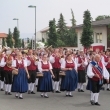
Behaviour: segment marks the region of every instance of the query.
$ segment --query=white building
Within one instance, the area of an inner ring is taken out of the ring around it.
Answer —
[[[110,34],[110,25],[109,27],[110,22],[110,18],[104,20],[94,21],[92,23],[93,33],[93,37],[94,43],[91,45],[104,45],[105,47],[106,50],[108,46],[109,48],[110,46],[110,42],[108,38],[108,37]],[[81,48],[83,48],[81,42],[80,44],[80,39],[82,35],[83,27],[83,25],[77,25],[76,28],[78,39],[78,46],[79,50]]]
[[[91,45],[104,45],[106,50],[107,47],[110,47],[110,39],[109,41],[108,37],[110,34],[110,18],[106,19],[97,21],[94,21],[92,22],[93,34],[94,43]],[[83,49],[83,47],[81,43],[80,44],[80,39],[82,35],[83,27],[82,23],[81,25],[78,25],[75,27],[76,29],[78,39],[77,43],[78,41],[78,47],[76,48],[80,49]],[[39,36],[37,36],[42,42],[42,38],[44,38],[45,42],[46,42],[48,38],[48,34],[47,34],[49,30],[49,27],[47,27],[43,29],[36,34]],[[68,28],[70,28],[69,26]]]

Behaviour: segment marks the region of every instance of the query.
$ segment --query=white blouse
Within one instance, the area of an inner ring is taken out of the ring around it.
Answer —
[[[38,63],[38,68],[39,72],[42,72],[42,65],[41,61],[39,62]],[[43,61],[43,64],[45,64],[49,63],[49,69],[52,69],[52,66],[50,62],[49,62],[44,63]]]
[[[87,75],[90,79],[91,78],[95,75],[92,70],[92,65],[91,62],[88,66],[87,71]],[[109,74],[107,70],[104,65],[105,64],[101,64],[103,65],[103,76],[105,79],[109,79]]]
[[[61,68],[66,68],[66,61],[64,59],[61,64]],[[75,64],[75,68],[74,66],[75,70],[77,70],[77,66],[76,62],[72,60],[74,62],[67,62],[70,63],[74,63]]]
[[[4,57],[2,59],[1,58],[0,67],[4,67],[6,64]]]
[[[14,68],[15,66],[16,68],[16,60],[13,60],[12,64]],[[24,67],[27,67],[27,62],[28,61],[24,60],[23,59]],[[22,60],[17,60],[20,65],[22,62]]]

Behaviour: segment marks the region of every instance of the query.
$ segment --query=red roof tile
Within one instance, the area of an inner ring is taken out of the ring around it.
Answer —
[[[0,38],[6,38],[7,36],[7,34],[5,33],[0,33]]]

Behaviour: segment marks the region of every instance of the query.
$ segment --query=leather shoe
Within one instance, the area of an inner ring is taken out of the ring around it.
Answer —
[[[23,97],[19,97],[19,99],[23,99]]]
[[[94,101],[92,100],[90,101],[91,105],[95,105]]]
[[[94,104],[99,106],[101,105],[97,102]]]
[[[56,91],[56,93],[62,93],[60,91]]]
[[[80,92],[85,92],[82,90],[80,90]]]
[[[48,96],[44,96],[44,98],[50,98]]]
[[[107,91],[110,91],[109,87],[108,89],[107,87]]]
[[[4,91],[2,88],[1,91]]]
[[[36,93],[32,91],[31,94],[35,94]]]
[[[78,88],[78,92],[81,92],[80,88],[79,90]]]
[[[8,95],[12,95],[9,91]]]
[[[73,97],[73,95],[69,95],[69,97]]]

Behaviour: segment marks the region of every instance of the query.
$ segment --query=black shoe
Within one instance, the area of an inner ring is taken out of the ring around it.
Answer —
[[[97,102],[94,104],[99,106],[101,105]]]
[[[23,97],[19,97],[19,99],[23,99]]]
[[[56,91],[56,93],[62,93],[60,91]]]
[[[108,89],[107,87],[107,91],[110,91],[109,87]]]
[[[12,95],[9,91],[8,95]]]
[[[29,89],[28,94],[31,94],[31,91]]]
[[[67,98],[69,95],[66,95]]]
[[[90,101],[91,105],[95,105],[94,101],[92,100]]]
[[[7,93],[9,92],[5,91],[5,95],[9,94]]]
[[[56,91],[53,90],[52,92],[54,93]]]
[[[73,95],[69,95],[69,97],[73,97]]]
[[[43,97],[45,96],[41,94],[40,96]]]
[[[15,95],[16,99],[17,98],[19,97]]]
[[[82,90],[80,90],[80,92],[85,92]]]
[[[36,93],[32,91],[31,94],[35,94]]]
[[[44,98],[50,98],[48,96],[44,96]]]
[[[78,92],[81,92],[80,88],[79,90],[78,88]]]
[[[4,91],[2,88],[1,91]]]

